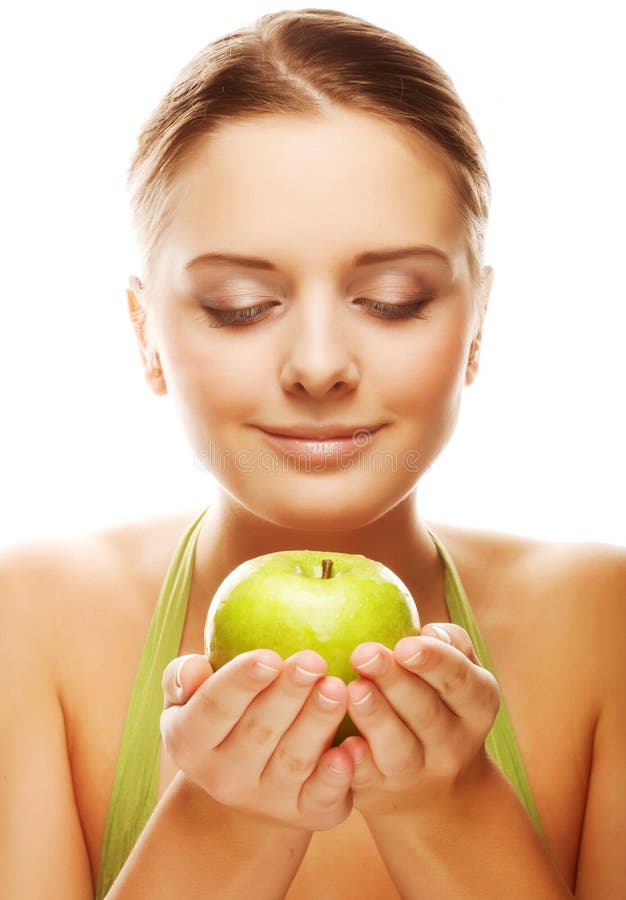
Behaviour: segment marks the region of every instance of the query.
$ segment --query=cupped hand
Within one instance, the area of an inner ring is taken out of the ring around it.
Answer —
[[[164,707],[160,724],[165,749],[182,772],[216,801],[249,814],[312,831],[330,829],[345,819],[352,809],[351,779],[355,770],[350,752],[331,746],[337,728],[346,713],[348,699],[346,684],[337,677],[325,677],[328,665],[318,653],[306,649],[284,660],[275,652],[265,649],[242,653],[214,672],[205,656],[194,654],[172,660],[163,673]]]
[[[363,676],[348,685],[349,700],[348,713],[362,735],[349,737],[339,746],[349,752],[356,765],[352,785],[354,807],[364,812],[385,813],[407,808],[416,809],[452,793],[464,778],[484,773],[488,763],[484,743],[499,709],[500,693],[496,678],[479,663],[467,631],[454,624],[425,625],[420,635],[402,638],[391,651],[381,644],[371,642],[360,644],[351,655],[351,666]]]

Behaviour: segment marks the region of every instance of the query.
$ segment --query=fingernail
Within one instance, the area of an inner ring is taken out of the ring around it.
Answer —
[[[439,626],[435,625],[430,625],[431,628],[436,634],[440,639],[449,644],[451,644],[451,640],[450,636],[447,631],[443,628]]]
[[[370,689],[367,693],[363,695],[360,699],[352,701],[353,705],[361,706],[367,702],[372,696],[372,690]]]
[[[296,664],[294,672],[294,678],[297,683],[304,685],[311,684],[316,680],[322,677],[322,673],[312,672]]]
[[[174,684],[171,689],[171,701],[174,703],[179,704],[183,702],[184,696],[184,687],[182,681],[182,670],[185,664],[188,660],[191,653],[180,658],[174,674]]]
[[[177,666],[175,673],[175,684],[179,690],[183,690],[182,675],[182,670],[185,664],[192,654],[187,654],[181,658]]]
[[[341,701],[340,699],[335,699],[328,697],[324,695],[318,690],[316,693],[316,698],[321,709],[325,711],[330,711],[336,709],[340,705]]]
[[[404,665],[412,665],[420,661],[424,656],[423,650],[419,650],[409,657],[401,660]]]
[[[376,653],[364,662],[357,664],[357,669],[364,669],[369,671],[373,671],[377,668],[377,664],[382,657],[381,651],[377,651]]]
[[[256,677],[263,680],[267,680],[270,676],[273,676],[279,673],[280,669],[270,666],[259,661],[256,661],[252,671],[255,676]]]

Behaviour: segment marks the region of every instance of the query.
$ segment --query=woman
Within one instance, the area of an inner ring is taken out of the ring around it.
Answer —
[[[448,77],[437,64],[397,36],[339,11],[302,10],[275,13],[208,46],[186,67],[143,128],[129,174],[143,273],[130,279],[129,307],[150,389],[173,397],[197,457],[218,482],[217,499],[205,510],[89,535],[77,546],[5,553],[2,569],[3,874],[8,896],[62,898],[287,898],[618,897],[626,886],[621,847],[625,785],[622,752],[625,724],[620,652],[626,559],[623,547],[560,544],[423,522],[416,485],[452,435],[464,388],[475,380],[493,272],[482,260],[490,192],[480,140]],[[373,641],[354,648],[352,664],[361,677],[348,685],[327,674],[323,658],[306,648],[285,660],[267,648],[245,654],[213,673],[202,650],[208,601],[227,573],[244,560],[274,550],[303,548],[363,554],[385,563],[405,582],[416,602],[424,630],[389,649]],[[331,746],[336,729],[347,712],[362,735]]]

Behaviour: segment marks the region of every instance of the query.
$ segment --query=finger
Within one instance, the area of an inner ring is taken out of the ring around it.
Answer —
[[[433,636],[457,648],[471,661],[476,664],[481,665],[472,642],[466,630],[459,626],[453,623],[430,623],[421,628],[421,634],[427,633],[427,635]]]
[[[375,765],[369,746],[364,738],[356,736],[349,736],[340,746],[350,754],[354,768],[351,785],[353,790],[361,790],[381,785],[385,778]]]
[[[331,809],[339,804],[343,805],[343,810],[347,815],[352,805],[352,796],[350,790],[354,769],[354,765],[349,755],[339,747],[332,747],[322,755],[314,772],[303,785],[298,798],[298,810],[301,815],[309,813],[323,812]]]
[[[369,681],[374,683],[387,702],[390,708],[422,744],[427,737],[432,741],[444,738],[456,724],[457,717],[447,706],[434,688],[398,662],[394,653],[381,644],[367,642],[356,646],[350,661],[354,668],[365,675]],[[437,647],[443,643],[440,638],[420,637],[407,644],[413,661],[414,647],[423,648],[430,643]],[[363,700],[365,709],[375,701]],[[382,772],[383,768],[378,756],[376,757]],[[398,748],[401,753],[403,748]]]
[[[422,746],[416,735],[396,713],[386,698],[371,680],[358,679],[348,684],[349,703],[348,714],[361,734],[367,741],[375,765],[382,775],[389,776],[404,774],[421,766],[424,757]]]
[[[245,710],[219,748],[219,752],[228,756],[229,764],[243,766],[249,771],[253,771],[260,778],[279,741],[298,715],[314,687],[315,683],[325,676],[327,669],[327,662],[316,651],[306,650],[297,652],[284,661],[282,672],[272,685]]]
[[[166,667],[163,673],[162,684],[164,695],[164,710],[173,705],[182,705],[190,698],[204,680],[214,673],[206,655],[200,654],[187,654],[171,661]]]
[[[449,710],[457,716],[483,723],[484,718],[496,713],[499,702],[499,692],[496,680],[491,673],[479,664],[475,664],[459,649],[438,639],[424,636],[423,631],[420,636],[401,639],[396,645],[393,652],[395,659],[409,671],[419,675],[421,679],[433,688]]]
[[[341,679],[335,676],[329,676],[320,680],[311,692],[298,715],[283,735],[263,770],[261,777],[266,784],[281,787],[302,783],[315,771],[322,753],[327,750],[346,712],[348,699],[346,685]]]
[[[197,745],[209,750],[219,745],[229,733],[253,699],[278,677],[282,669],[283,661],[273,650],[261,649],[240,654],[217,670],[200,685],[184,706],[166,709],[162,715],[162,728],[169,726],[184,734],[184,745]],[[186,663],[182,677],[186,677]]]

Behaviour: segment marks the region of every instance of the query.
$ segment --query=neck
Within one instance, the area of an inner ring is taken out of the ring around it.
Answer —
[[[444,593],[444,565],[426,527],[417,514],[414,492],[374,522],[357,529],[332,532],[295,530],[279,526],[251,513],[220,490],[204,519],[198,539],[194,568],[192,597],[197,605],[196,614],[200,620],[205,616],[211,598],[221,582],[231,570],[247,559],[280,550],[305,549],[360,554],[383,563],[403,581],[415,600],[422,625],[434,621],[449,621]]]

